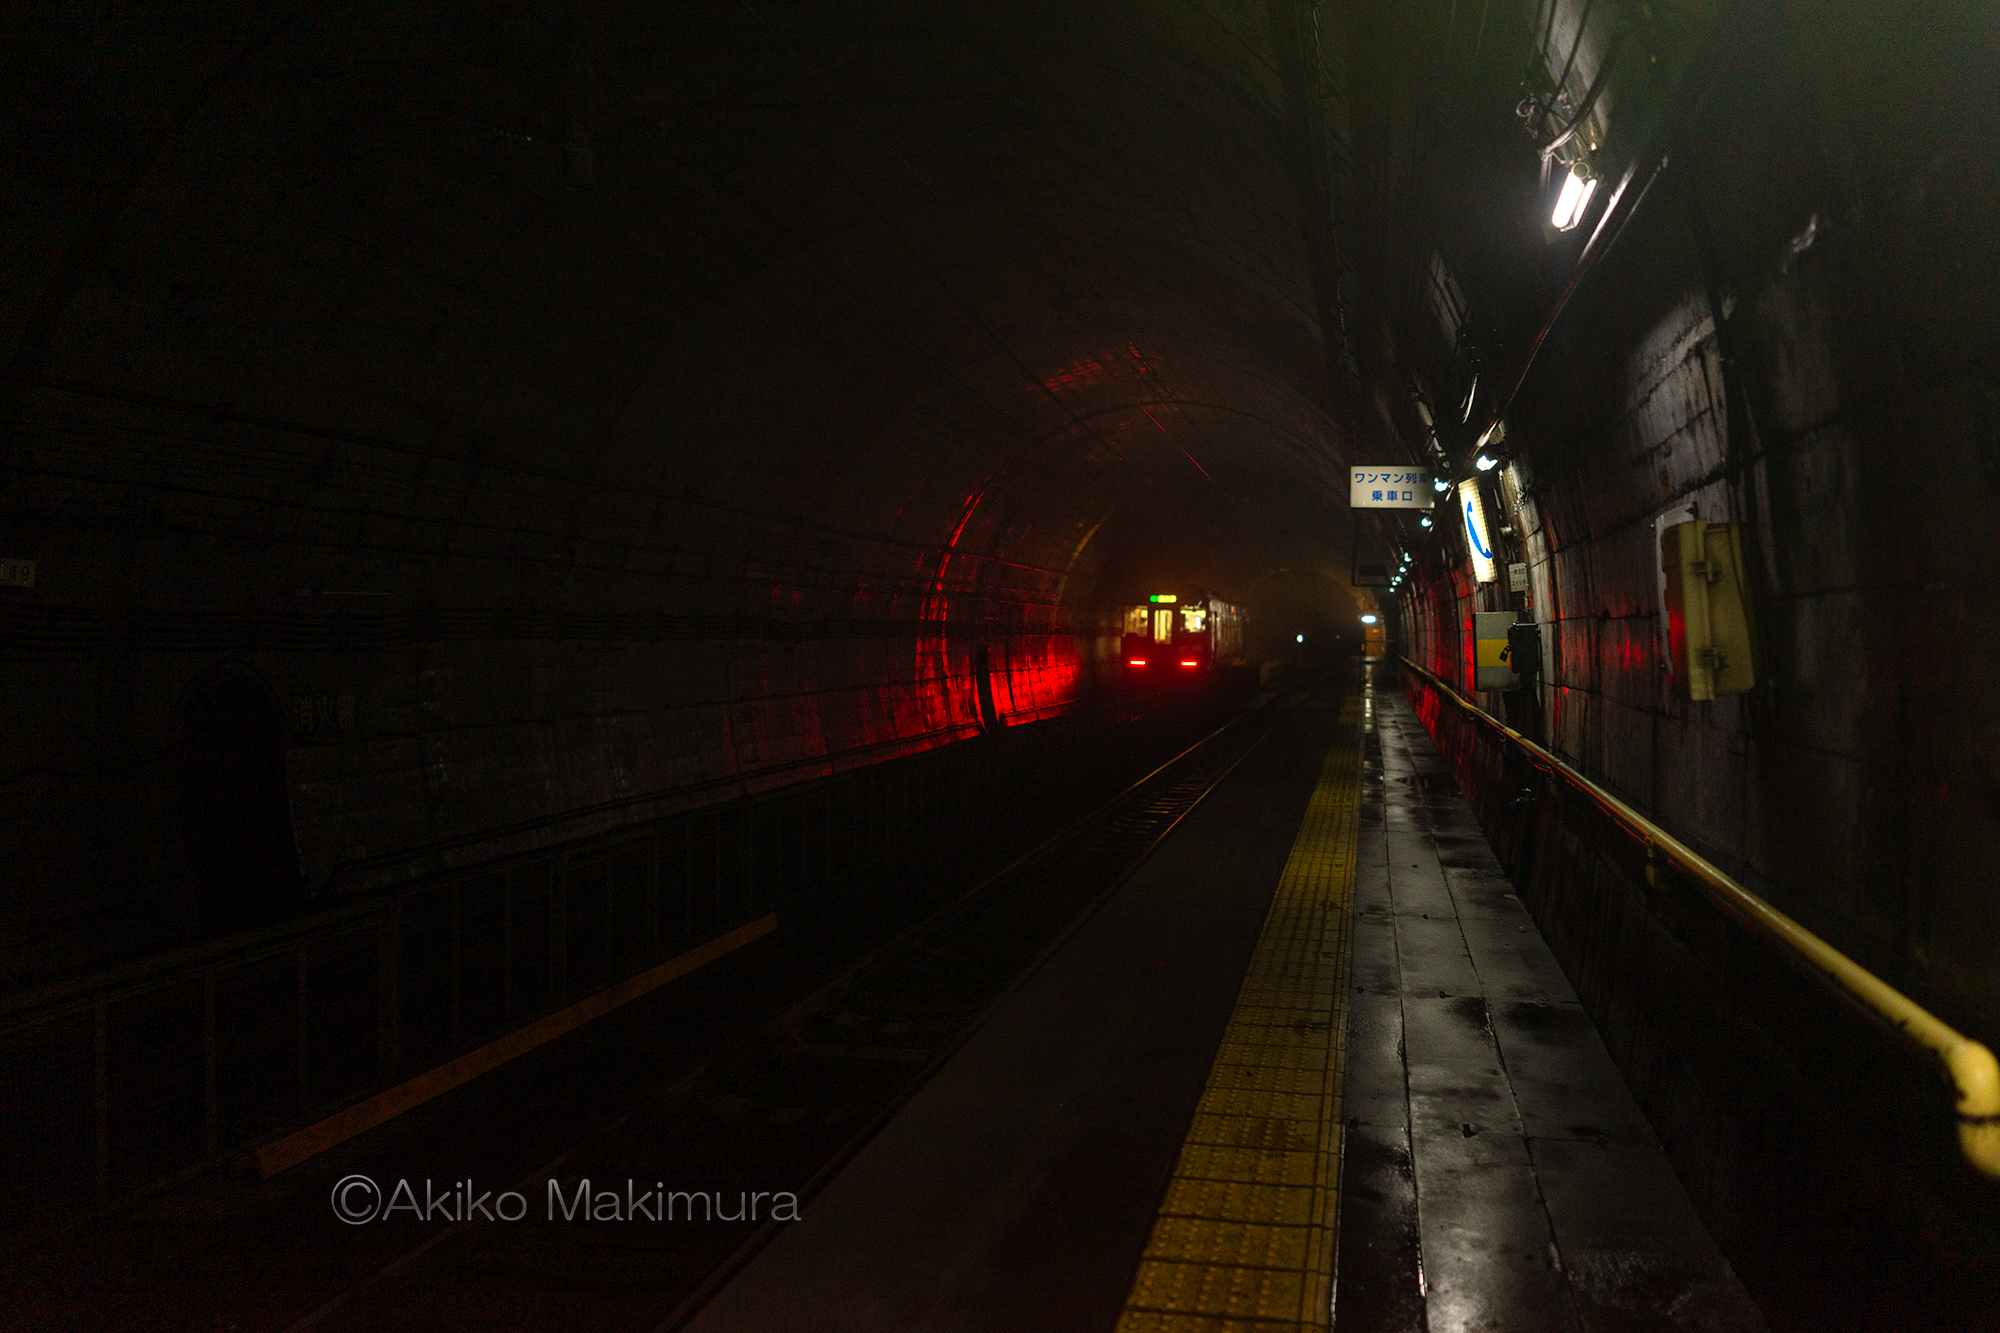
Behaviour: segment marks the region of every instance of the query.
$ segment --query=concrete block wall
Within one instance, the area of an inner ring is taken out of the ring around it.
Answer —
[[[1564,312],[1507,416],[1505,435],[1525,491],[1515,522],[1549,649],[1534,721],[1552,748],[1942,1016],[1989,1043],[2000,1040],[2000,906],[1983,865],[2000,853],[2000,804],[1991,666],[2000,635],[1981,573],[2000,557],[2000,456],[1993,413],[2000,188],[1972,164],[2000,151],[2000,128],[1974,48],[1954,46],[1972,11],[1948,6],[1933,26],[1899,27],[1869,5],[1838,5],[1810,14],[1775,5],[1742,10],[1714,79],[1640,210]],[[1676,699],[1662,659],[1655,522],[1691,507],[1705,520],[1743,525],[1761,659],[1756,691],[1703,704]],[[1463,588],[1463,540],[1444,542],[1401,613],[1410,656],[1451,679],[1474,601]]]

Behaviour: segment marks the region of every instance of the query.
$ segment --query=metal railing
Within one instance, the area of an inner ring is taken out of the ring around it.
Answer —
[[[1535,768],[1562,781],[1587,798],[1645,849],[1647,881],[1654,882],[1662,865],[1674,866],[1698,884],[1717,907],[1799,962],[1815,978],[1878,1019],[1914,1047],[1938,1060],[1956,1090],[1957,1138],[1965,1159],[1988,1176],[2000,1177],[2000,1066],[1990,1048],[1961,1034],[1775,907],[1763,900],[1652,821],[1540,745],[1491,716],[1425,668],[1399,656],[1400,663],[1468,717],[1519,749]]]
[[[955,745],[721,805],[679,812],[620,832],[485,865],[161,955],[0,997],[0,1203],[20,1228],[36,1232],[223,1162],[701,945],[783,905],[820,899],[886,854],[983,814],[1008,752]]]

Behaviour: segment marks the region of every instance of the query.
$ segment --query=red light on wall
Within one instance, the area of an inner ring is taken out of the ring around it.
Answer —
[[[1180,665],[1185,668],[1191,668],[1198,666],[1198,661],[1193,659],[1182,659]]]
[[[1134,667],[1143,667],[1147,665],[1147,660],[1142,658],[1135,658],[1128,661],[1128,665]]]

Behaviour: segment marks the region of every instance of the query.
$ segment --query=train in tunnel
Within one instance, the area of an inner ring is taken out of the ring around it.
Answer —
[[[1344,695],[1275,721],[1325,673],[1375,671],[1359,808],[1396,811],[1412,903],[1385,929],[1450,932],[1435,896],[1466,889],[1469,945],[1550,944],[1533,988],[1496,997],[1487,1035],[1597,1032],[1651,1129],[1606,1147],[1593,1116],[1545,1119],[1575,1201],[1617,1153],[1677,1179],[1778,1333],[1986,1326],[2000,1308],[2000,1168],[1974,1178],[1958,1137],[2000,1141],[2000,1101],[1954,1104],[1923,1051],[1893,1047],[1753,925],[1781,912],[1934,1019],[1955,1052],[2000,1047],[2000,618],[1988,614],[2000,529],[2000,29],[1991,4],[1944,0],[1913,23],[1887,5],[1615,0],[1402,4],[963,6],[934,21],[866,4],[280,8],[248,26],[194,6],[161,17],[93,0],[11,25],[0,401],[0,1133],[0,1234],[97,1227],[88,1259],[49,1260],[43,1300],[103,1279],[85,1316],[22,1313],[12,1257],[0,1327],[163,1327],[117,1302],[180,1293],[187,1327],[235,1318],[178,1267],[205,1244],[218,1289],[249,1290],[225,1250],[265,1232],[296,1314],[329,1297],[347,1233],[216,1219],[244,1161],[485,1050],[668,973],[750,1012],[806,952],[844,970],[944,878],[999,866],[1239,705],[1274,755],[1340,720]],[[957,1038],[841,1001],[815,1046],[830,1088],[930,1068]],[[147,1285],[128,1209],[179,1182],[177,1201]],[[1349,478],[1363,462],[1429,476],[1396,507],[1358,505]],[[831,1094],[765,1106],[802,1129],[874,1122]],[[1172,995],[1206,958],[1147,948],[1130,973]],[[1439,1246],[1394,1279],[1457,1302]],[[1471,1114],[1430,1117],[1456,1151],[1490,1153]],[[704,1084],[718,1141],[758,1117]],[[1420,999],[1454,1024],[1480,1002],[1471,985]],[[1540,670],[1479,671],[1520,633]],[[574,1072],[546,1081],[554,1116],[592,1093]],[[1339,1177],[1372,1190],[1367,1120]],[[1348,1268],[1345,1319],[1366,1308],[1367,1272]],[[272,1176],[324,1225],[325,1193]]]
[[[1147,602],[1123,608],[1120,660],[1125,681],[1134,684],[1210,676],[1220,670],[1245,664],[1244,632],[1246,623],[1244,610],[1206,591],[1191,594],[1159,593],[1149,595]]]

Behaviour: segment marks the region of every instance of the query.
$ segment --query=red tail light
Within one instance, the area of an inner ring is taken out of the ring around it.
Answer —
[[[1135,658],[1128,661],[1128,665],[1132,667],[1143,667],[1147,665],[1146,659],[1140,658]]]
[[[1182,659],[1180,665],[1185,668],[1192,668],[1198,666],[1198,660],[1192,659]]]

